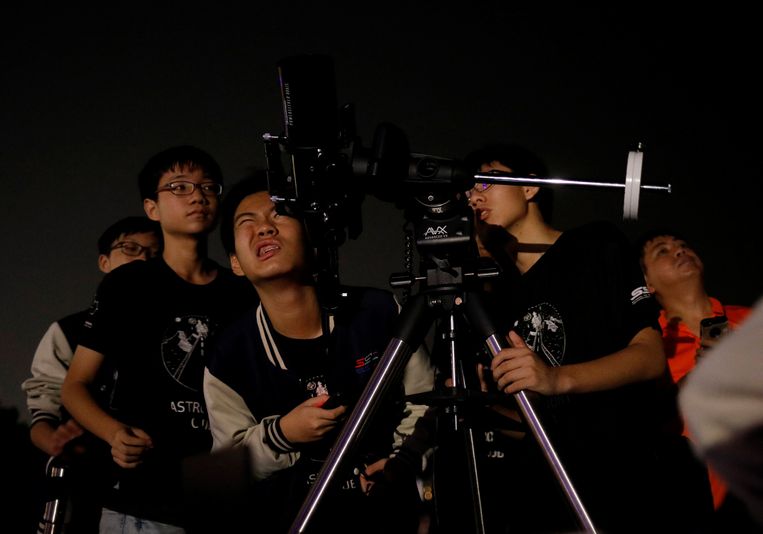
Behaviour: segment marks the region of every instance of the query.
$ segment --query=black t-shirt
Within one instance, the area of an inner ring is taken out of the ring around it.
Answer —
[[[529,347],[553,366],[591,361],[623,349],[638,332],[645,328],[659,329],[658,319],[659,309],[645,286],[642,272],[626,237],[612,225],[604,223],[592,223],[562,234],[554,245],[522,277],[514,293],[503,301],[511,327],[521,335]],[[628,434],[645,435],[644,426],[655,423],[660,411],[660,407],[644,405],[650,394],[651,385],[636,384],[622,388],[601,392],[546,398],[538,404],[546,408],[544,415],[560,440],[573,441],[580,447],[587,447],[581,441],[613,440],[618,443]],[[636,432],[633,426],[642,428]]]
[[[610,223],[593,223],[564,233],[531,268],[521,276],[507,277],[505,284],[495,284],[499,290],[486,295],[488,306],[502,333],[514,328],[528,346],[553,366],[591,361],[623,349],[643,328],[658,328],[658,307],[648,292],[635,254],[624,234]],[[667,420],[675,416],[673,391],[658,379],[594,393],[548,396],[527,393],[551,443],[597,526],[620,532],[629,521],[639,529],[659,516],[655,510],[676,514],[664,501],[667,488],[683,487],[672,465],[691,461],[688,449],[679,435],[665,432]],[[523,441],[508,439],[493,427],[487,427],[478,445],[485,499],[490,503],[489,519],[522,531],[573,529],[577,527],[559,483],[553,475],[535,437],[529,432]],[[638,520],[627,517],[639,513]]]
[[[112,398],[113,415],[123,423],[142,429],[151,436],[154,446],[139,467],[121,471],[118,500],[112,506],[133,515],[171,522],[174,518],[167,503],[172,503],[178,494],[180,461],[186,456],[209,450],[211,442],[202,388],[203,369],[216,335],[257,300],[251,283],[216,264],[217,278],[205,285],[191,284],[179,277],[161,258],[142,262],[133,262],[120,267],[105,276],[99,287],[83,330],[81,344],[104,355],[107,362],[118,371],[118,380]]]

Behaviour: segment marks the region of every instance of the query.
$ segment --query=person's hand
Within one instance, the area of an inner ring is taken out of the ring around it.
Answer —
[[[153,443],[151,437],[145,432],[138,428],[124,426],[117,431],[110,442],[112,457],[115,463],[124,468],[134,468],[141,464],[147,451],[153,448]]]
[[[420,455],[404,447],[394,456],[378,460],[366,466],[364,471],[359,476],[361,488],[371,501],[371,510],[381,513],[373,516],[375,531],[382,532],[417,532],[420,521],[420,507],[421,501],[417,484],[416,477],[422,467],[422,461]]]
[[[54,456],[58,456],[64,451],[64,447],[71,441],[80,436],[84,433],[84,430],[74,419],[70,419],[65,422],[57,426],[49,435],[48,448],[46,452]]]
[[[514,264],[516,259],[518,244],[516,238],[509,233],[501,226],[487,223],[481,220],[479,209],[475,213],[475,227],[476,233],[475,238],[480,256],[491,257],[503,267]]]
[[[477,374],[479,378],[480,388],[482,392],[487,393],[496,391],[497,386],[493,381],[493,376],[490,370],[480,363],[477,363]],[[521,423],[521,418],[516,410],[500,404],[493,404],[488,407],[504,416]]]
[[[305,443],[314,442],[319,440],[337,426],[346,410],[347,406],[340,406],[330,409],[325,409],[321,407],[329,398],[326,394],[307,399],[281,418],[280,425],[283,435],[292,443]]]
[[[701,337],[699,341],[700,345],[696,352],[697,359],[698,358],[705,353],[704,352],[713,347],[722,339],[723,335],[712,337]]]
[[[558,385],[558,368],[550,366],[534,352],[526,346],[523,339],[516,332],[510,331],[508,338],[513,347],[501,350],[493,359],[491,363],[492,376],[496,383],[499,390],[509,394],[513,394],[523,390],[529,390],[546,395],[552,395],[557,393]]]
[[[366,465],[364,470],[360,473],[359,478],[362,490],[364,494],[368,494],[371,490],[376,482],[375,479],[382,475],[386,464],[389,458],[383,458],[369,465]]]

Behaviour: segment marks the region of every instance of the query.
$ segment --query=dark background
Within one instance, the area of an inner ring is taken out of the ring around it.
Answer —
[[[135,177],[147,157],[169,146],[190,142],[207,150],[219,160],[229,185],[265,159],[261,134],[282,132],[276,62],[296,53],[327,53],[334,58],[339,102],[356,105],[358,135],[369,145],[377,124],[389,121],[404,129],[413,151],[457,158],[486,141],[517,141],[544,157],[554,176],[623,183],[628,152],[639,142],[645,143],[643,182],[673,185],[672,195],[643,192],[639,221],[622,222],[622,192],[568,188],[557,192],[554,224],[562,230],[597,218],[615,221],[632,238],[653,225],[670,224],[687,235],[706,262],[708,290],[727,303],[752,304],[763,290],[760,274],[758,128],[758,40],[753,13],[724,8],[702,11],[690,6],[675,12],[661,9],[514,7],[511,2],[470,2],[448,6],[435,2],[313,5],[283,1],[276,7],[254,3],[246,10],[218,7],[203,10],[185,2],[144,8],[132,3],[121,8],[3,8],[0,56],[2,220],[2,286],[0,406],[15,407],[26,420],[24,397],[20,389],[40,337],[53,320],[87,306],[98,282],[96,239],[106,226],[121,216],[143,213]],[[363,233],[340,248],[341,281],[386,287],[389,274],[403,269],[402,213],[390,204],[369,196],[363,204]],[[213,257],[224,262],[216,233],[211,240]]]

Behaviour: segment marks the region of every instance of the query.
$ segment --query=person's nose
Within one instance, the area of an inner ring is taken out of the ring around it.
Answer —
[[[259,237],[271,237],[277,234],[277,231],[274,225],[269,222],[265,222],[258,228],[257,233]]]
[[[475,208],[486,200],[483,192],[472,191],[468,199],[468,204],[469,202],[470,207]]]
[[[205,204],[209,203],[209,199],[207,194],[205,194],[200,185],[201,184],[196,184],[195,188],[191,194],[191,202],[196,203],[200,203]]]

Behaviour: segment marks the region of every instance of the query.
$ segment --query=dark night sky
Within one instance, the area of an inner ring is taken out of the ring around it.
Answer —
[[[425,2],[327,8],[290,1],[271,8],[255,3],[247,10],[197,10],[182,2],[174,9],[110,8],[106,11],[3,9],[0,56],[3,80],[0,86],[0,172],[5,195],[2,222],[3,277],[0,340],[4,369],[0,383],[0,405],[17,407],[26,419],[24,398],[20,389],[40,337],[52,320],[87,306],[98,282],[95,241],[103,229],[120,216],[142,213],[135,177],[147,157],[168,146],[191,142],[209,151],[219,160],[229,184],[264,161],[261,134],[282,131],[276,65],[279,59],[298,53],[328,53],[335,59],[338,102],[355,104],[359,137],[369,145],[377,123],[392,122],[404,129],[413,151],[457,158],[486,141],[517,141],[543,156],[555,177],[623,182],[628,151],[638,142],[646,143],[643,182],[673,185],[673,194],[643,193],[639,221],[622,223],[622,192],[570,188],[557,191],[554,222],[561,230],[595,219],[612,220],[633,238],[652,225],[670,224],[689,236],[706,262],[709,291],[728,303],[750,304],[763,293],[759,255],[760,166],[753,164],[760,93],[754,70],[759,68],[751,12],[634,10],[512,7],[510,2],[474,2],[446,8],[444,3]],[[369,196],[363,204],[363,233],[340,248],[341,281],[386,287],[389,274],[402,269],[402,213],[390,204]],[[211,239],[213,258],[223,260],[216,233]]]

